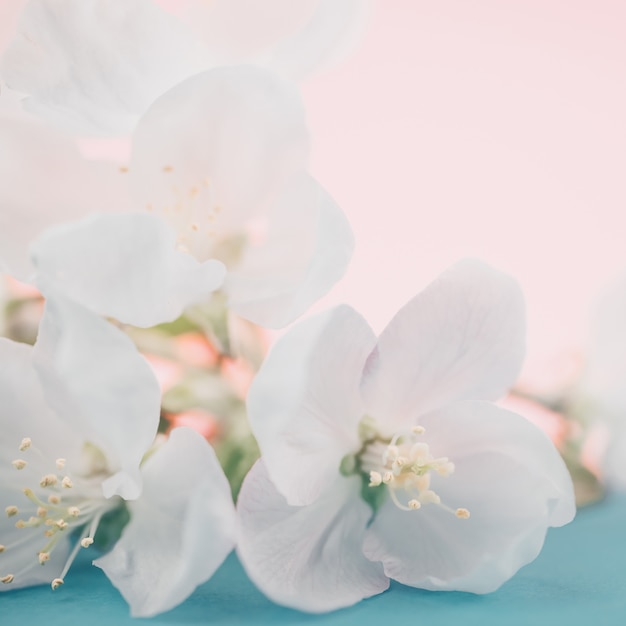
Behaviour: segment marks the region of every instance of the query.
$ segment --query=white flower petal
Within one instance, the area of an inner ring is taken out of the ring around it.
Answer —
[[[236,518],[229,485],[211,447],[201,436],[191,429],[175,429],[166,443],[143,466],[144,490],[140,499],[130,504],[131,520],[111,552],[93,563],[102,568],[130,605],[132,615],[146,617],[171,609],[187,598],[198,585],[208,580],[233,548],[236,540]]]
[[[304,27],[279,43],[265,60],[265,65],[280,73],[293,79],[301,78],[313,71],[329,66],[341,60],[351,52],[360,39],[365,29],[373,4],[371,0],[319,0],[317,9]]]
[[[235,63],[253,63],[267,67],[292,79],[301,78],[311,71],[339,60],[353,48],[363,31],[372,4],[370,0],[267,0],[260,2],[254,0],[174,0],[155,0],[161,5],[178,16],[207,46],[216,65],[229,65]]]
[[[32,362],[33,347],[0,337],[0,397],[2,401],[0,428],[2,435],[0,439],[0,476],[6,470],[13,472],[11,462],[20,456],[18,448],[23,438],[31,438],[36,446],[41,452],[44,459],[64,457],[71,458],[79,451],[84,439],[56,415],[52,410],[45,399],[40,381]],[[51,471],[42,467],[42,474]],[[40,458],[37,454],[34,460],[38,462]]]
[[[0,195],[0,270],[8,272],[22,280],[28,279],[33,271],[28,254],[28,246],[33,239],[53,224],[81,217],[89,211],[100,209],[105,198],[109,198],[109,179],[103,179],[101,168],[83,159],[70,139],[54,132],[36,121],[3,114],[0,118]]]
[[[279,339],[273,347],[253,382],[248,395],[248,410],[251,427],[257,439],[271,479],[291,505],[310,504],[336,481],[342,459],[346,454],[357,451],[361,444],[358,434],[358,423],[364,413],[359,393],[359,383],[364,362],[375,343],[375,336],[365,320],[350,307],[342,306],[300,323]]]
[[[97,313],[134,325],[147,327],[178,318],[186,306],[206,299],[221,285],[225,272],[224,266],[218,261],[198,262],[189,255],[177,250],[174,233],[160,218],[147,214],[94,214],[78,222],[66,224],[49,230],[35,242],[31,249],[33,259],[38,271],[38,284],[41,288],[59,291]]]
[[[352,254],[353,238],[349,224],[340,209],[320,185],[304,172],[293,176],[269,218],[268,231],[259,243],[251,242],[239,266],[235,266],[227,275],[224,289],[228,293],[230,310],[264,327],[279,328],[287,325],[303,313],[318,299],[324,295],[344,274]]]
[[[393,431],[399,429],[404,421],[455,401],[476,399],[495,400],[502,396],[514,382],[520,370],[524,354],[525,312],[521,290],[512,278],[476,260],[465,260],[453,266],[400,310],[380,336],[377,348],[367,365],[362,388],[364,400],[370,414],[386,424]]]
[[[173,2],[164,0],[155,1],[176,14],[208,47],[216,64],[223,65],[235,63],[251,62],[272,48],[275,44],[305,27],[314,13],[319,0],[265,0],[261,2],[254,0],[213,0],[209,3],[204,0],[177,0]]]
[[[426,429],[425,438],[434,457],[447,455],[455,465],[455,472],[448,477],[433,476],[431,487],[441,498],[442,503],[452,508],[468,508],[472,517],[460,520],[452,513],[430,503],[415,511],[402,511],[389,501],[379,510],[369,530],[364,546],[365,553],[371,560],[383,562],[387,576],[405,584],[428,589],[458,590],[484,594],[495,590],[521,567],[534,559],[540,551],[548,527],[567,524],[576,513],[571,479],[560,456],[544,433],[520,416],[485,402],[468,402],[453,405],[424,417],[420,422]]]
[[[207,52],[180,22],[149,0],[126,0],[119,2],[104,0],[31,0],[20,17],[16,37],[6,50],[0,69],[1,76],[10,87],[28,94],[25,104],[28,110],[75,131],[91,133],[121,133],[131,131],[138,118],[157,97],[171,86],[208,66]]]
[[[217,69],[200,74],[181,83],[159,98],[142,119],[134,135],[130,174],[138,204],[162,213],[180,233],[192,239],[189,246],[199,259],[210,258],[211,235],[216,238],[240,234],[247,220],[269,210],[291,174],[306,167],[309,147],[301,101],[294,87],[266,71],[250,67],[232,67]]]
[[[61,296],[47,294],[48,298],[33,356],[49,405],[78,433],[102,449],[110,464],[109,471],[118,472],[105,481],[103,488],[105,498],[117,494],[127,499],[137,498],[141,489],[139,465],[156,434],[160,412],[160,388],[151,368],[126,335],[104,320]]]
[[[379,564],[370,562],[364,558],[361,548],[364,532],[372,510],[359,498],[360,481],[355,478],[348,479],[338,476],[332,486],[313,504],[301,507],[289,506],[268,478],[262,459],[251,470],[245,480],[240,493],[237,507],[240,518],[240,537],[237,549],[239,557],[250,578],[272,601],[294,608],[318,613],[348,606],[385,590],[389,583]]]

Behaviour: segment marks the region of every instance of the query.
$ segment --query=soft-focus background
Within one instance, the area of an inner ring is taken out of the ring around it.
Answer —
[[[304,94],[315,147],[313,171],[346,211],[355,231],[358,248],[346,278],[315,310],[346,300],[364,314],[378,332],[400,306],[457,258],[476,255],[517,276],[526,294],[529,314],[529,349],[525,377],[540,386],[556,384],[573,371],[586,340],[589,312],[597,295],[626,269],[626,123],[626,3],[620,0],[378,0],[361,45],[343,64],[316,74],[304,83]]]

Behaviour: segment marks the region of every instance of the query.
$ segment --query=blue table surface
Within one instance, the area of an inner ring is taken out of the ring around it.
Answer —
[[[613,495],[600,504],[581,510],[573,523],[563,528],[550,531],[543,551],[537,560],[524,568],[498,591],[485,597],[462,593],[421,591],[393,583],[389,591],[350,608],[326,615],[309,615],[272,605],[248,580],[235,556],[231,555],[212,579],[200,587],[182,606],[148,621],[157,624],[263,624],[378,625],[391,623],[486,625],[524,625],[563,624],[569,626],[596,624],[603,626],[626,625],[626,495]],[[53,593],[49,586],[0,593],[0,625],[5,626],[42,623],[51,626],[87,623],[91,626],[138,623],[129,617],[127,606],[100,570],[93,567],[85,557],[73,567],[63,588]]]

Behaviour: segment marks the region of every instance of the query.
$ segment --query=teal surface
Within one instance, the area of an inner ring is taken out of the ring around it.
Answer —
[[[524,568],[498,591],[488,596],[476,596],[462,593],[426,592],[393,584],[388,592],[348,609],[325,615],[313,616],[274,606],[260,594],[246,578],[235,557],[231,556],[210,582],[200,587],[182,606],[148,621],[155,624],[317,624],[324,625],[439,624],[535,626],[552,624],[572,626],[595,624],[602,626],[626,626],[626,496],[612,496],[601,504],[582,510],[571,525],[550,532],[543,552],[535,562]],[[48,626],[86,624],[91,626],[135,624],[142,620],[131,620],[124,602],[102,573],[85,559],[72,569],[63,588],[55,592],[45,587],[0,593],[0,625],[7,626],[42,623]]]

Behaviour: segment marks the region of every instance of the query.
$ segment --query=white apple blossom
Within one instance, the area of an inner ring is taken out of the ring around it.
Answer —
[[[345,305],[295,326],[275,344],[249,392],[250,422],[263,454],[245,481],[237,503],[241,526],[238,552],[245,569],[260,589],[276,602],[302,610],[320,612],[340,608],[387,589],[391,578],[407,585],[432,590],[459,590],[483,594],[494,590],[540,552],[548,526],[560,526],[572,520],[575,510],[571,478],[550,440],[526,419],[487,402],[501,397],[516,378],[524,352],[524,309],[520,289],[510,278],[478,262],[468,261],[456,265],[400,310],[378,339],[362,317]]]
[[[240,66],[211,70],[187,79],[160,97],[144,115],[134,134],[130,164],[119,167],[82,160],[70,140],[28,120],[0,118],[0,172],[5,183],[0,190],[1,220],[6,223],[0,231],[0,267],[24,280],[32,273],[28,250],[37,268],[36,284],[61,292],[95,312],[141,327],[175,319],[187,305],[207,299],[219,287],[225,293],[231,310],[261,325],[276,327],[287,324],[304,311],[342,276],[352,252],[352,234],[343,214],[330,197],[307,172],[309,144],[302,104],[294,88],[268,71]]]
[[[191,429],[176,429],[165,443],[154,445],[160,410],[160,388],[147,363],[123,333],[100,318],[57,295],[48,299],[37,342],[34,347],[0,338],[0,394],[2,398],[0,456],[0,591],[47,582],[58,590],[78,552],[93,545],[99,527],[110,525],[113,515],[128,514],[129,520],[113,549],[95,561],[125,597],[134,615],[145,616],[168,610],[185,599],[198,585],[209,578],[234,546],[235,511],[228,484],[210,445]]]
[[[197,73],[222,65],[253,63],[276,70],[287,76],[299,75],[341,53],[361,28],[370,4],[369,0],[265,0],[261,3],[248,0],[183,0],[154,2],[150,0],[30,0],[20,16],[16,36],[6,51],[0,69],[0,77],[13,89],[26,95],[25,107],[30,111],[81,133],[127,133],[156,98],[179,82]],[[159,4],[167,6],[173,13],[168,13]]]

